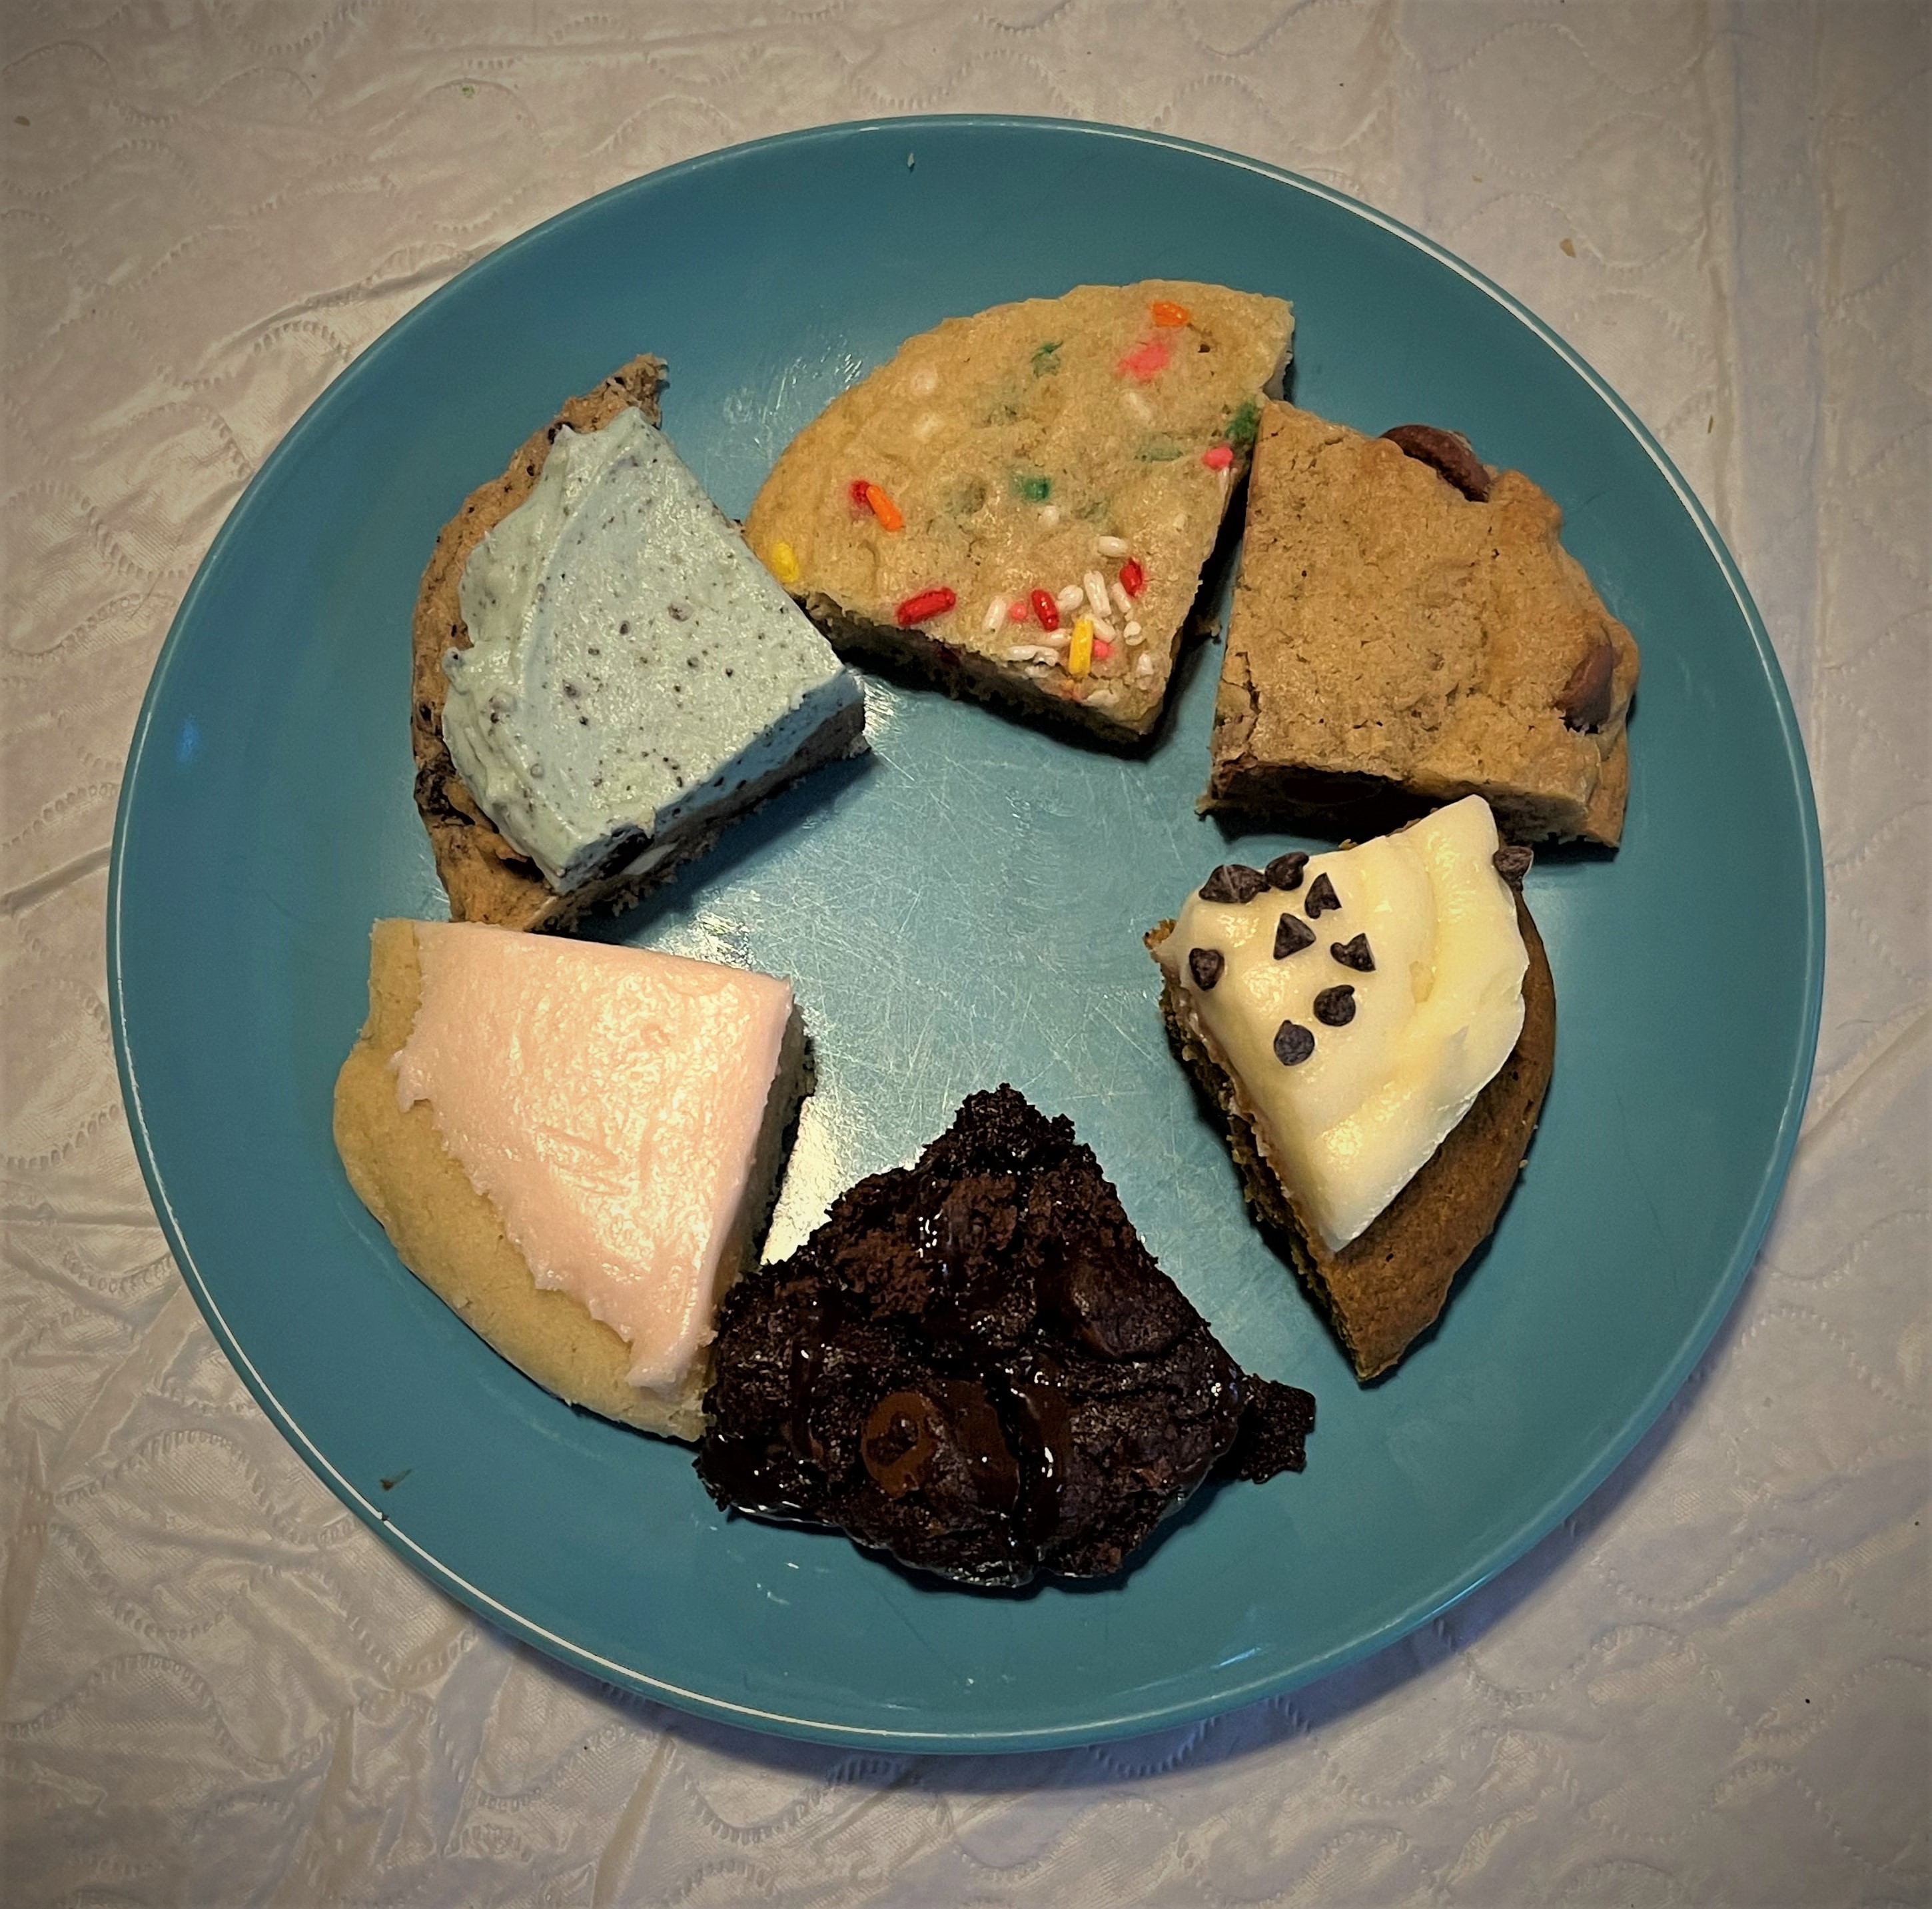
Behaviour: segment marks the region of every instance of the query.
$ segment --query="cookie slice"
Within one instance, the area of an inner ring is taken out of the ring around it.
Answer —
[[[1554,989],[1546,955],[1519,887],[1529,851],[1500,849],[1492,819],[1480,798],[1470,797],[1394,835],[1329,854],[1281,856],[1263,869],[1225,864],[1147,941],[1162,971],[1162,1013],[1176,1051],[1222,1117],[1250,1205],[1310,1286],[1363,1380],[1388,1370],[1440,1314],[1456,1273],[1492,1229],[1516,1182],[1550,1079],[1556,1037]]]
[[[803,1029],[787,984],[771,977],[630,948],[526,935],[482,925],[382,920],[372,932],[369,1019],[338,1078],[334,1135],[352,1187],[388,1232],[402,1261],[506,1358],[566,1400],[648,1431],[690,1440],[699,1435],[716,1297],[757,1255],[809,1072]]]
[[[1511,840],[1580,839],[1614,846],[1621,837],[1630,773],[1625,720],[1640,671],[1637,645],[1559,541],[1562,510],[1522,473],[1487,468],[1454,433],[1410,425],[1373,438],[1280,403],[1263,414],[1249,493],[1245,541],[1214,720],[1207,804],[1282,819],[1312,816],[1353,833],[1472,793],[1485,797]]]
[[[1244,1374],[1144,1248],[1094,1157],[1065,1118],[1046,1119],[1010,1087],[971,1096],[914,1167],[869,1177],[839,1197],[826,1222],[793,1256],[741,1280],[721,1307],[709,1428],[695,1463],[718,1502],[760,1517],[841,1528],[856,1543],[918,1568],[977,1585],[1018,1585],[1038,1572],[1093,1577],[1119,1571],[1157,1525],[1215,1468],[1256,1480],[1301,1466],[1315,1403],[1306,1392]]]
[[[1230,497],[1246,471],[1263,395],[1282,371],[1292,326],[1285,302],[1207,284],[1160,280],[1120,287],[1088,286],[952,320],[906,342],[891,361],[836,399],[784,451],[756,499],[746,527],[752,546],[848,657],[909,668],[950,689],[1128,743],[1151,731]]]
[[[423,581],[413,628],[416,795],[455,918],[524,929],[566,929],[596,911],[624,905],[713,842],[727,824],[785,782],[861,745],[864,710],[860,686],[758,563],[655,427],[662,362],[640,357],[578,400],[522,447],[503,476],[475,492],[441,536]]]

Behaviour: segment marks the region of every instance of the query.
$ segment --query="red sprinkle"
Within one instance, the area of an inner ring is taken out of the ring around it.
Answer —
[[[868,494],[870,486],[868,480],[860,478],[852,480],[849,488],[850,501],[856,509],[869,512],[871,507]]]
[[[1106,640],[1096,636],[1092,641],[1092,655],[1096,660],[1106,660],[1113,654],[1113,645]]]
[[[1126,353],[1118,362],[1116,370],[1120,374],[1132,376],[1143,382],[1150,380],[1168,364],[1170,356],[1169,347],[1165,341],[1157,339],[1146,341]]]
[[[952,611],[958,602],[956,593],[950,588],[942,585],[919,593],[901,602],[896,613],[897,623],[902,628],[908,628]]]
[[[1130,597],[1138,597],[1144,588],[1146,578],[1143,568],[1137,560],[1130,557],[1122,563],[1118,575],[1122,588]]]
[[[1008,620],[1016,624],[1025,623],[1029,619],[1030,612],[1027,598],[1023,594],[1012,600],[1006,612]]]
[[[1202,455],[1202,462],[1210,469],[1220,470],[1230,468],[1234,461],[1234,453],[1230,447],[1223,443],[1210,446]]]
[[[1042,629],[1049,632],[1057,630],[1060,625],[1060,617],[1057,605],[1052,596],[1043,589],[1035,589],[1030,593],[1030,602]]]

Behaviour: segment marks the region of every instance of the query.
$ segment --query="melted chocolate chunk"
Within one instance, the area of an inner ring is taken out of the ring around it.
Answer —
[[[1284,959],[1313,944],[1316,936],[1304,923],[1286,911],[1280,916],[1272,952],[1276,960]]]
[[[1305,911],[1310,920],[1317,919],[1324,911],[1339,911],[1342,905],[1328,875],[1324,872],[1317,876],[1310,887],[1304,903]]]
[[[1492,489],[1490,474],[1463,434],[1424,424],[1394,426],[1382,435],[1397,445],[1408,456],[1429,465],[1471,501],[1486,502]]]
[[[1341,984],[1322,991],[1316,997],[1312,1007],[1316,1019],[1330,1028],[1340,1028],[1351,1023],[1356,1014],[1355,990],[1352,984]]]
[[[1376,963],[1366,933],[1358,933],[1346,943],[1331,944],[1330,950],[1332,958],[1340,964],[1359,972],[1366,973],[1375,971]]]
[[[1297,1066],[1309,1059],[1315,1052],[1316,1041],[1312,1031],[1289,1019],[1283,1019],[1274,1038],[1273,1048],[1277,1058],[1284,1066]]]
[[[1198,891],[1200,899],[1210,902],[1245,904],[1268,886],[1268,879],[1262,872],[1251,866],[1236,863],[1217,865]]]
[[[1216,949],[1198,947],[1190,950],[1188,958],[1190,972],[1196,987],[1204,992],[1213,989],[1225,968],[1225,956]]]
[[[953,1126],[911,1167],[870,1177],[842,1194],[821,1228],[788,1260],[748,1273],[722,1299],[698,1475],[717,1502],[760,1517],[842,1529],[857,1543],[916,1568],[976,1585],[1017,1585],[1038,1572],[1100,1577],[1119,1571],[1161,1520],[1217,1466],[1254,1479],[1301,1467],[1315,1404],[1306,1393],[1246,1375],[1147,1252],[1092,1156],[1064,1118],[1048,1121],[1010,1088],[968,1097]]]
[[[1289,893],[1300,887],[1309,855],[1304,851],[1288,851],[1271,860],[1266,866],[1264,873],[1270,887]]]
[[[1498,848],[1492,857],[1493,866],[1501,878],[1512,887],[1520,888],[1534,861],[1534,850],[1525,845],[1506,845]]]

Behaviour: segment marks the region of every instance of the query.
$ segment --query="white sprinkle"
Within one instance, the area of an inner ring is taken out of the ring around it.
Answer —
[[[1231,480],[1231,467],[1222,467],[1217,473],[1219,497],[1224,503],[1229,489]]]
[[[1142,393],[1130,386],[1124,389],[1123,396],[1126,406],[1143,422],[1150,421],[1154,415],[1150,403]]]
[[[1054,652],[1033,645],[1021,644],[1010,647],[1006,652],[1007,660],[1023,662],[1055,660]]]
[[[1118,692],[1109,688],[1101,688],[1090,692],[1084,700],[1091,705],[1111,709],[1118,703]]]
[[[1178,533],[1185,530],[1187,522],[1186,512],[1182,512],[1176,514],[1172,521],[1172,529]]]
[[[1154,662],[1151,654],[1144,652],[1138,660],[1136,671],[1136,677],[1142,680],[1150,679],[1154,673]]]
[[[941,420],[938,414],[929,412],[920,416],[912,427],[913,434],[919,442],[926,442],[939,429]]]
[[[1060,514],[1058,506],[1049,503],[1042,507],[1040,512],[1040,521],[1048,528],[1054,527],[1059,524]]]
[[[930,366],[924,366],[914,371],[909,380],[909,389],[915,395],[925,396],[932,395],[938,387],[939,377],[936,370]]]
[[[1123,634],[1126,641],[1130,645],[1138,644],[1143,640],[1142,626],[1137,620],[1130,620],[1124,623]]]
[[[1085,602],[1085,595],[1083,587],[1078,584],[1071,584],[1060,590],[1055,598],[1057,607],[1064,614],[1069,614],[1078,609]]]
[[[1113,604],[1124,618],[1132,617],[1132,600],[1120,582],[1116,578],[1109,584],[1109,592]]]
[[[1106,618],[1096,617],[1093,618],[1094,633],[1096,638],[1112,643],[1118,640],[1116,629]]]
[[[1105,619],[1109,614],[1111,607],[1105,580],[1099,571],[1090,571],[1084,575],[1083,580],[1085,596],[1090,611],[1096,619]]]
[[[988,633],[995,631],[1004,623],[1010,605],[1010,599],[1003,594],[993,598],[988,605],[982,621],[982,629]]]
[[[1112,536],[1100,536],[1095,539],[1095,548],[1097,554],[1106,557],[1116,558],[1123,557],[1129,554],[1130,546],[1126,539]]]

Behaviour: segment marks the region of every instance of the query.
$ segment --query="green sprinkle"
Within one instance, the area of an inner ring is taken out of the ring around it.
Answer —
[[[1260,408],[1253,399],[1244,401],[1234,414],[1226,432],[1227,442],[1236,448],[1246,449],[1252,446],[1257,434]]]
[[[475,96],[475,87],[472,84],[465,83],[461,86],[461,93],[465,98],[470,98]]]
[[[1171,438],[1157,437],[1145,440],[1136,454],[1139,461],[1163,462],[1173,461],[1183,455],[1183,449],[1178,443]]]
[[[1014,492],[1023,502],[1031,504],[1045,503],[1052,497],[1052,481],[1046,476],[1016,473],[1013,479]]]
[[[1038,347],[1032,355],[1031,368],[1035,377],[1058,371],[1060,364],[1056,355],[1060,348],[1060,341],[1044,342]]]

